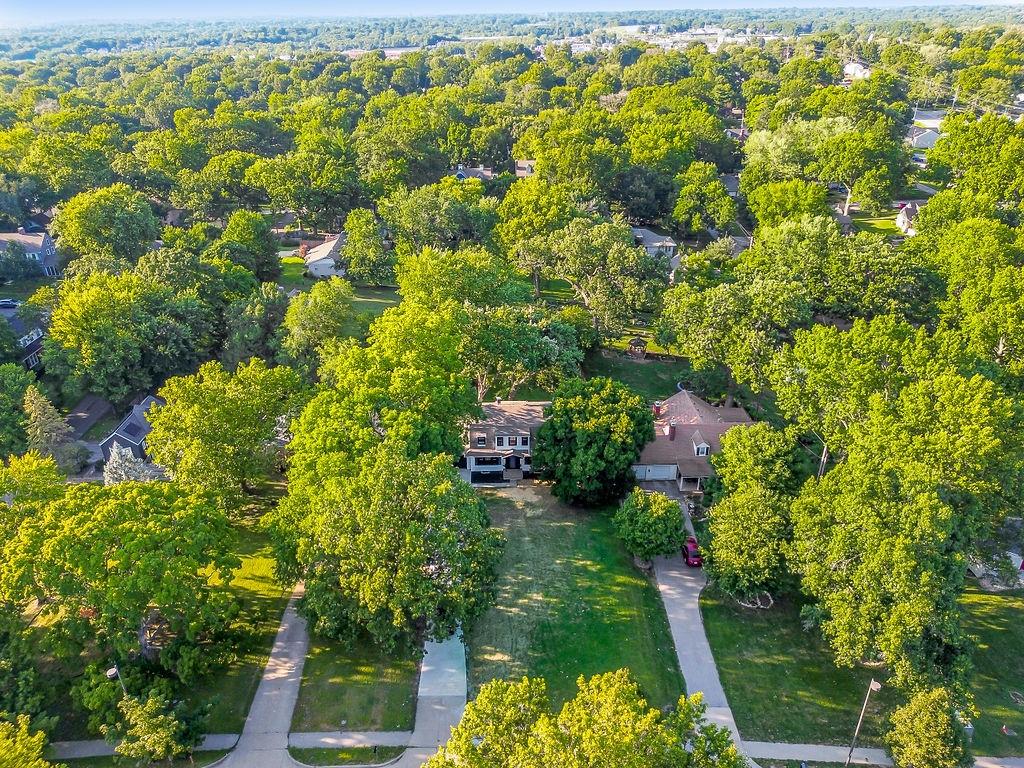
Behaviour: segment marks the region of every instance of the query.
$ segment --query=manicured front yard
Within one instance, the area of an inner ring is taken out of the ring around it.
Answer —
[[[844,744],[850,741],[871,676],[882,679],[885,673],[878,670],[836,668],[826,645],[817,632],[803,630],[796,605],[782,601],[769,610],[746,609],[710,587],[701,596],[702,615],[722,683],[742,738],[755,741]],[[873,694],[862,726],[860,743],[881,746],[881,737],[888,728],[888,717],[895,700],[892,690],[884,686],[879,693]]]
[[[417,656],[411,652],[389,654],[377,649],[368,639],[361,639],[349,647],[337,642],[314,637],[306,658],[299,698],[293,715],[292,730],[298,732],[352,730],[357,731],[412,730],[414,717],[419,664]]]
[[[10,298],[20,301],[24,301],[31,297],[39,288],[48,285],[52,283],[54,279],[49,277],[40,277],[38,278],[26,279],[11,281],[11,284],[4,284],[0,280],[0,298]]]
[[[212,733],[240,733],[274,641],[290,591],[284,588],[273,578],[274,559],[268,537],[252,525],[244,522],[238,525],[238,546],[236,552],[243,562],[230,586],[243,607],[234,625],[240,634],[235,657],[226,668],[217,671],[191,690],[189,698],[195,702],[213,701],[208,730]]]
[[[965,630],[976,638],[977,648],[974,657],[973,691],[979,715],[975,720],[974,750],[978,754],[992,756],[1024,755],[1024,707],[1013,700],[1011,692],[1024,693],[1024,591],[989,593],[971,586],[962,599]],[[1005,724],[1018,736],[1006,736],[1000,730]]]
[[[555,707],[576,694],[576,678],[629,667],[653,707],[674,704],[684,689],[660,596],[648,577],[635,569],[614,533],[609,512],[576,510],[557,503],[544,486],[528,484],[485,494],[493,524],[505,532],[507,543],[499,571],[496,604],[468,630],[470,696],[492,678],[515,679],[524,675],[545,677]]]
[[[314,279],[305,276],[305,262],[300,256],[285,256],[281,258],[282,273],[279,279],[279,284],[289,291],[295,289],[306,290],[315,283]]]
[[[334,749],[304,748],[292,748],[288,749],[293,758],[303,764],[312,765],[334,766],[339,765],[371,765],[391,761],[404,753],[405,749],[396,747],[358,748]]]

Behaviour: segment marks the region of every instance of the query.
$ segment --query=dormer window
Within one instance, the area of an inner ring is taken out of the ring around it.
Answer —
[[[707,443],[703,443],[694,446],[696,456],[708,456],[710,447]]]

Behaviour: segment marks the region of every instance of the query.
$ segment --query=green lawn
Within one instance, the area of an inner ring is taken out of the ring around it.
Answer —
[[[557,707],[576,694],[576,678],[629,667],[653,707],[674,704],[684,688],[661,599],[649,578],[636,570],[613,531],[608,511],[586,512],[556,503],[544,486],[529,484],[485,495],[494,524],[506,534],[507,543],[499,571],[496,603],[467,632],[471,697],[482,684],[494,678],[514,679],[525,675],[545,677],[553,704]]]
[[[242,521],[236,526],[239,536],[237,553],[243,562],[230,586],[243,607],[233,626],[241,633],[235,657],[227,667],[216,672],[191,690],[189,698],[195,702],[214,701],[208,729],[212,733],[240,733],[274,641],[290,591],[283,588],[274,578],[274,558],[268,536],[257,529],[254,522]]]
[[[172,763],[164,762],[146,764],[154,768],[161,766],[168,768],[202,768],[210,765],[229,753],[225,750],[195,752],[192,762],[188,758],[174,760]],[[136,765],[130,761],[115,762],[115,758],[110,756],[97,757],[61,760],[60,763],[71,768],[122,768],[126,765]]]
[[[387,762],[392,760],[404,753],[405,749],[398,747],[377,747],[375,753],[374,748],[323,749],[317,748],[292,748],[288,749],[292,757],[301,763],[320,766],[353,765],[369,765]]]
[[[895,221],[897,211],[888,211],[879,216],[875,216],[860,212],[851,212],[853,230],[859,232],[868,232],[889,237],[902,237],[903,233],[899,229]]]
[[[84,433],[82,439],[86,441],[101,441],[111,434],[121,422],[124,416],[119,416],[112,412],[99,420]]]
[[[725,391],[724,377],[718,373],[694,372],[687,362],[678,360],[662,360],[651,358],[636,360],[614,350],[597,349],[589,353],[583,364],[584,377],[606,376],[624,383],[649,400],[665,399],[677,391],[677,383],[682,380],[685,386],[712,397]]]
[[[540,299],[548,301],[555,304],[569,304],[575,302],[575,296],[571,286],[567,281],[557,278],[552,279],[542,278],[540,282]]]
[[[10,285],[0,284],[0,298],[12,298],[20,301],[24,301],[31,297],[33,293],[41,287],[49,285],[53,282],[53,278],[45,277],[31,279],[25,279],[13,281]]]
[[[881,678],[885,675],[877,670],[836,668],[820,634],[802,629],[797,606],[782,601],[769,610],[745,609],[715,590],[707,589],[701,596],[702,616],[721,679],[740,732],[744,740],[844,744],[849,742],[871,677]],[[893,693],[887,686],[873,695],[861,730],[861,744],[880,745],[894,700]]]
[[[381,314],[387,309],[398,304],[401,298],[395,289],[390,287],[375,287],[360,285],[353,285],[355,297],[353,303],[353,308],[356,313],[369,313],[375,316]]]
[[[292,730],[300,732],[351,730],[411,730],[413,725],[418,675],[418,659],[411,652],[387,654],[374,647],[368,639],[362,639],[349,648],[339,643],[313,637],[304,667],[302,684],[292,723]]]
[[[975,666],[972,689],[980,715],[975,720],[974,750],[977,754],[993,756],[1024,755],[1024,735],[1009,737],[999,731],[1004,724],[1018,734],[1024,734],[1024,706],[1014,703],[1009,692],[1024,692],[1024,591],[989,593],[970,586],[963,599],[965,630],[976,638],[978,645],[974,658]]]

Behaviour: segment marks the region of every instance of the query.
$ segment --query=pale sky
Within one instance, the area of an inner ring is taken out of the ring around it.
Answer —
[[[122,21],[176,19],[266,19],[287,17],[394,16],[434,15],[468,13],[536,13],[566,11],[619,11],[712,8],[716,9],[792,7],[896,7],[910,5],[930,5],[977,4],[977,0],[918,0],[915,4],[904,0],[787,0],[783,3],[778,0],[623,0],[517,0],[511,3],[492,0],[438,0],[429,3],[415,0],[392,0],[383,3],[370,0],[207,0],[165,0],[158,2],[145,2],[141,0],[0,0],[0,26],[31,26],[70,21]],[[1018,4],[1022,0],[1003,2],[994,4]]]

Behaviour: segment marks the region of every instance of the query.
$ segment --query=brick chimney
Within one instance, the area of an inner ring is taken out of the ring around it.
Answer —
[[[669,425],[668,435],[671,442],[675,439],[676,431],[676,426],[674,422]]]

